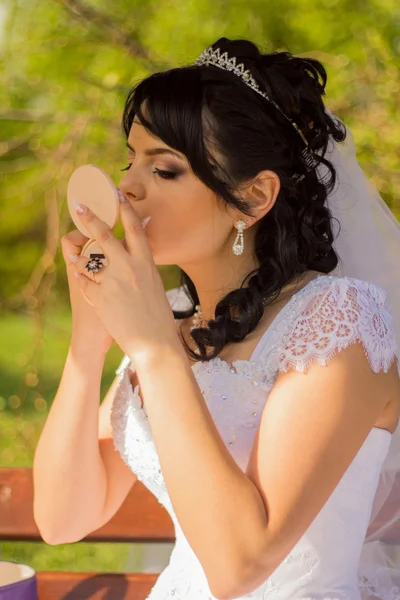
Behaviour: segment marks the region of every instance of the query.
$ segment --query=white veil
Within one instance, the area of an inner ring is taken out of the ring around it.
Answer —
[[[333,244],[341,262],[332,274],[362,279],[381,287],[386,291],[396,333],[397,346],[400,353],[400,225],[358,163],[352,133],[346,126],[347,136],[344,142],[336,143],[331,137],[325,157],[335,165],[338,178],[334,190],[328,195],[327,204],[333,216],[337,218],[340,224],[336,231],[334,222],[334,235],[338,236]],[[382,466],[367,533],[362,550],[358,576],[363,600],[400,600],[400,421],[392,437],[387,455]],[[317,169],[320,177],[325,177],[326,165],[319,165]],[[341,121],[327,109],[327,113],[336,120]]]

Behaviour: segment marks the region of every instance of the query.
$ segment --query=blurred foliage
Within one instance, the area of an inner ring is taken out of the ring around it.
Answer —
[[[126,161],[126,151],[120,121],[123,105],[128,91],[134,83],[154,71],[194,61],[204,48],[221,36],[250,38],[266,51],[283,50],[320,59],[328,72],[326,104],[352,128],[360,162],[396,215],[400,214],[399,196],[400,178],[398,142],[400,138],[399,101],[400,10],[397,0],[287,0],[284,6],[277,0],[197,0],[193,2],[170,0],[117,0],[112,5],[104,0],[0,0],[0,183],[1,205],[0,232],[0,305],[3,317],[1,346],[8,349],[0,355],[1,384],[0,408],[19,411],[24,407],[47,412],[46,396],[53,397],[63,362],[53,365],[54,379],[46,380],[41,373],[51,372],[44,364],[46,353],[51,357],[61,354],[46,344],[46,327],[62,328],[61,337],[53,336],[55,343],[61,343],[65,357],[69,334],[69,302],[65,270],[60,248],[60,237],[73,228],[65,200],[68,178],[76,167],[85,163],[96,163],[108,171],[117,184]],[[160,268],[166,289],[178,284],[178,269],[173,265]],[[15,339],[10,332],[15,321],[19,333]],[[120,237],[123,233],[119,223],[115,234]],[[19,350],[11,351],[20,342]]]
[[[400,8],[397,0],[327,0],[311,3],[307,0],[287,0],[283,9],[279,0],[198,0],[191,2],[168,0],[104,1],[66,0],[3,0],[4,29],[0,50],[0,190],[2,201],[0,228],[0,299],[4,310],[39,309],[45,302],[59,305],[67,302],[65,271],[59,247],[59,237],[72,228],[65,200],[67,181],[74,168],[91,161],[106,169],[117,183],[126,160],[120,118],[125,96],[133,83],[155,70],[192,62],[203,49],[222,35],[252,39],[268,51],[287,49],[296,54],[316,57],[322,61],[328,72],[327,104],[353,128],[360,160],[391,208],[398,211],[395,201],[400,185],[399,152],[400,126],[397,109],[399,100]]]

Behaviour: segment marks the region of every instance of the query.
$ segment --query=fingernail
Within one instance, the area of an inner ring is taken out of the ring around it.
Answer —
[[[73,203],[78,214],[86,214],[88,211],[88,207],[85,205],[81,203],[74,201]]]
[[[70,254],[69,256],[72,262],[74,263],[78,262],[79,259],[79,255],[75,254]]]
[[[119,189],[117,189],[117,191],[120,203],[124,203],[126,202],[126,198],[122,191]]]
[[[144,229],[151,218],[150,216],[146,218],[141,221],[142,227]]]

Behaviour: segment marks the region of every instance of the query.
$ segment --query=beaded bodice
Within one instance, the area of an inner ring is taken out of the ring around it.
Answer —
[[[196,362],[192,369],[219,433],[237,464],[245,472],[265,404],[279,372],[294,369],[305,372],[314,360],[326,366],[336,352],[357,341],[362,342],[371,367],[374,371],[387,370],[396,357],[397,350],[393,326],[384,290],[363,281],[346,277],[320,276],[294,295],[273,321],[260,340],[249,360],[237,360],[230,364],[217,357],[207,362]],[[370,585],[363,579],[361,566],[357,577],[357,568],[381,467],[389,447],[391,435],[387,430],[373,428],[345,475],[307,532],[272,576],[245,598],[298,598],[316,600],[359,599],[358,587]],[[135,368],[126,355],[117,370],[119,378],[111,416],[115,448],[129,467],[167,510],[175,526],[176,542],[168,567],[162,572],[148,599],[155,600],[169,598],[197,600],[212,598],[203,570],[181,530],[166,489],[146,410],[141,405],[138,385],[133,391],[127,371]],[[167,292],[171,307],[177,310],[187,308],[188,301],[181,287]],[[335,569],[341,579],[337,590],[331,580],[330,556],[346,546],[346,560],[335,560]]]

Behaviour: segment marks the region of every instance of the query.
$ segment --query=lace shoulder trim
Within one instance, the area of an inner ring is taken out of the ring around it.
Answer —
[[[339,351],[356,342],[361,342],[372,369],[376,372],[382,370],[387,372],[397,355],[397,346],[392,316],[388,306],[386,292],[381,288],[365,281],[344,277],[336,277],[329,280],[326,286],[316,289],[314,294],[307,300],[300,313],[296,316],[284,341],[278,360],[278,371],[287,371],[292,368],[304,373],[314,361],[324,365]]]

